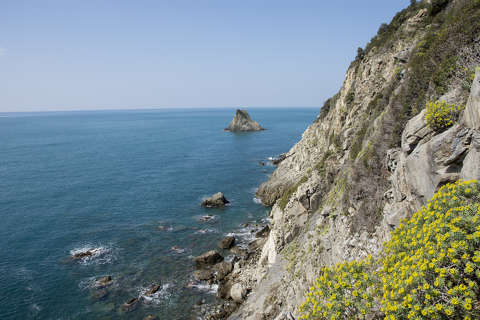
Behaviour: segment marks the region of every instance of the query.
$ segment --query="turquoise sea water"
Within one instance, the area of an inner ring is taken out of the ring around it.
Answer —
[[[200,299],[214,300],[213,288],[201,285],[191,288],[192,257],[215,247],[218,240],[227,233],[236,232],[246,243],[249,232],[240,226],[247,222],[251,224],[266,218],[269,209],[254,201],[255,190],[275,168],[271,165],[261,166],[258,162],[286,151],[299,140],[303,131],[316,117],[318,109],[250,109],[250,115],[268,130],[254,133],[234,134],[223,131],[234,115],[234,109],[205,109],[25,113],[0,113],[0,319],[141,319],[149,313],[161,319],[194,319],[196,302]],[[200,208],[201,198],[221,190],[232,203],[223,210]],[[94,287],[95,278],[111,274],[114,283],[101,292]],[[96,249],[94,257],[74,261],[69,258],[72,254],[85,249]],[[161,290],[152,298],[145,299],[141,294],[153,284],[161,284]],[[141,298],[134,311],[126,312],[120,306],[130,298]],[[200,221],[200,216],[212,213],[216,218],[207,222]],[[176,245],[180,250],[171,250]]]

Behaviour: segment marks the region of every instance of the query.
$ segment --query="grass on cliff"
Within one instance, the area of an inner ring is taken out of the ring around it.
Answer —
[[[283,211],[288,203],[290,198],[297,190],[299,186],[307,181],[308,181],[308,176],[303,176],[300,180],[299,182],[298,182],[293,186],[286,190],[280,199],[279,205],[282,210]]]
[[[374,316],[388,320],[403,319],[462,319],[467,320],[480,319],[480,184],[476,181],[461,181],[443,186],[424,207],[419,210],[409,219],[403,222],[391,235],[391,240],[384,245],[384,251],[377,260],[371,257],[358,261],[344,262],[330,268],[325,267],[308,292],[305,301],[299,308],[301,319],[366,319]]]

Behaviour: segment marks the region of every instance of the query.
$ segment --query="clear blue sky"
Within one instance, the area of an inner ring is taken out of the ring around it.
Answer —
[[[409,4],[409,0],[339,0],[335,1],[233,0],[180,0],[176,1],[122,0],[0,0],[0,111],[25,111],[121,108],[182,107],[292,106],[319,106],[342,85],[346,69],[356,54],[357,47],[365,45],[376,32],[381,22],[389,22],[395,13]]]

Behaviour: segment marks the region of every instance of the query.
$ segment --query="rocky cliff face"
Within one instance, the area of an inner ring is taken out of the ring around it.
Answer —
[[[258,123],[250,118],[250,116],[246,110],[243,110],[237,109],[234,118],[227,128],[225,130],[227,131],[238,132],[259,131],[264,130]]]
[[[291,149],[267,182],[261,185],[257,194],[265,204],[273,206],[270,214],[271,230],[259,256],[254,263],[235,271],[238,276],[234,280],[253,290],[247,300],[230,319],[292,319],[297,316],[297,309],[322,266],[378,254],[391,231],[426,202],[439,187],[448,182],[463,178],[467,179],[480,178],[480,71],[475,72],[475,66],[480,65],[480,3],[476,1],[457,1],[449,2],[439,9],[433,10],[429,1],[410,7],[397,14],[386,30],[374,37],[349,68],[341,90],[325,104],[319,116],[304,133],[301,140]],[[460,122],[442,132],[434,131],[426,125],[424,106],[428,100],[443,100],[467,105]]]

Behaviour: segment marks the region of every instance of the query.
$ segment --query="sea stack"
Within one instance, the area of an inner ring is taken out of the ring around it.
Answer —
[[[243,132],[258,131],[265,130],[259,124],[259,123],[251,119],[250,116],[246,110],[237,109],[234,118],[227,128],[225,129],[226,131],[237,132]]]

